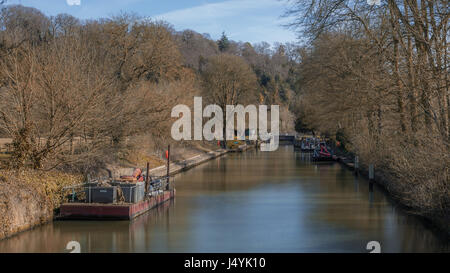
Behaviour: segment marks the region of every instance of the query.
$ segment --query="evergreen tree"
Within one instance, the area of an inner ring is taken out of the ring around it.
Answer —
[[[221,37],[218,41],[217,43],[218,43],[219,50],[222,52],[224,52],[229,48],[230,44],[230,42],[228,38],[225,33],[226,32],[222,32],[222,36]]]

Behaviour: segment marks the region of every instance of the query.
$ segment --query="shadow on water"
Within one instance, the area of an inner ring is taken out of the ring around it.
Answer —
[[[23,233],[6,240],[0,241],[0,252],[68,252],[65,248],[68,242],[74,240],[80,243],[82,252],[368,252],[365,247],[369,241],[380,241],[382,252],[422,252],[449,251],[449,243],[437,236],[415,217],[407,215],[387,198],[385,193],[375,185],[371,187],[366,179],[353,176],[352,172],[335,163],[312,163],[308,154],[295,151],[290,146],[281,146],[277,152],[249,151],[245,153],[231,154],[216,159],[176,176],[177,198],[131,221],[64,221],[51,223]]]

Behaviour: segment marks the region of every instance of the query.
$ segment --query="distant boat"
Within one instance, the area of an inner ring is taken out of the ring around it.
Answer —
[[[300,140],[295,140],[294,142],[294,146],[295,148],[299,148],[304,152],[313,152],[316,148],[316,144],[317,140],[314,138],[303,138]]]
[[[315,161],[334,161],[332,154],[328,151],[327,147],[325,142],[321,142],[318,148],[314,150],[314,152],[312,156],[312,159]]]

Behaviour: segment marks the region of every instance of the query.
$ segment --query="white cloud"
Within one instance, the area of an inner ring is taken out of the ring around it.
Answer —
[[[285,1],[271,0],[230,0],[217,3],[211,3],[185,9],[177,10],[154,16],[153,19],[164,20],[172,24],[178,29],[182,29],[189,28],[201,33],[210,33],[214,38],[218,38],[222,31],[225,31],[231,39],[254,42],[265,41],[272,43],[276,41],[284,42],[295,40],[295,34],[288,30],[284,29],[281,25],[287,22],[279,17],[284,13],[285,6]]]
[[[81,0],[66,0],[67,4],[70,6],[79,5],[77,6],[81,5]]]
[[[232,0],[216,3],[211,3],[185,9],[172,11],[159,16],[169,19],[178,20],[182,20],[215,19],[224,18],[237,15],[243,13],[247,11],[252,11],[276,7],[280,7],[283,3],[276,0]]]

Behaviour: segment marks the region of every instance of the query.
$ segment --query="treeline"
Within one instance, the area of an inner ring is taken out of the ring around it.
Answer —
[[[310,44],[302,51],[300,70],[301,102],[297,110],[305,127],[327,133],[337,138],[347,150],[360,156],[365,164],[373,163],[380,180],[384,181],[388,190],[405,204],[425,215],[438,215],[449,220],[450,210],[450,184],[449,179],[450,157],[450,130],[449,55],[448,35],[449,31],[449,16],[448,1],[438,0],[417,1],[413,0],[381,1],[381,5],[371,5],[365,0],[355,1],[330,0],[326,1],[291,1],[289,15],[299,19],[292,21],[291,26],[310,38]]]
[[[12,138],[12,156],[7,167],[22,168],[48,169],[78,165],[87,168],[99,160],[112,159],[128,148],[130,137],[139,135],[167,139],[171,124],[170,112],[173,106],[180,103],[192,105],[194,95],[202,95],[216,104],[214,92],[222,92],[223,97],[231,99],[219,102],[224,104],[251,103],[279,104],[284,105],[281,115],[283,130],[291,130],[294,118],[288,109],[290,100],[293,96],[296,80],[295,68],[298,61],[299,48],[291,44],[277,44],[274,51],[268,43],[254,44],[230,41],[224,33],[219,41],[214,41],[207,35],[188,30],[177,33],[168,23],[154,21],[131,14],[120,14],[111,18],[82,21],[65,13],[49,18],[36,9],[17,5],[2,5],[0,16],[0,133],[2,137]],[[239,89],[240,96],[230,96],[236,92],[235,88]],[[213,75],[223,74],[219,82]]]

